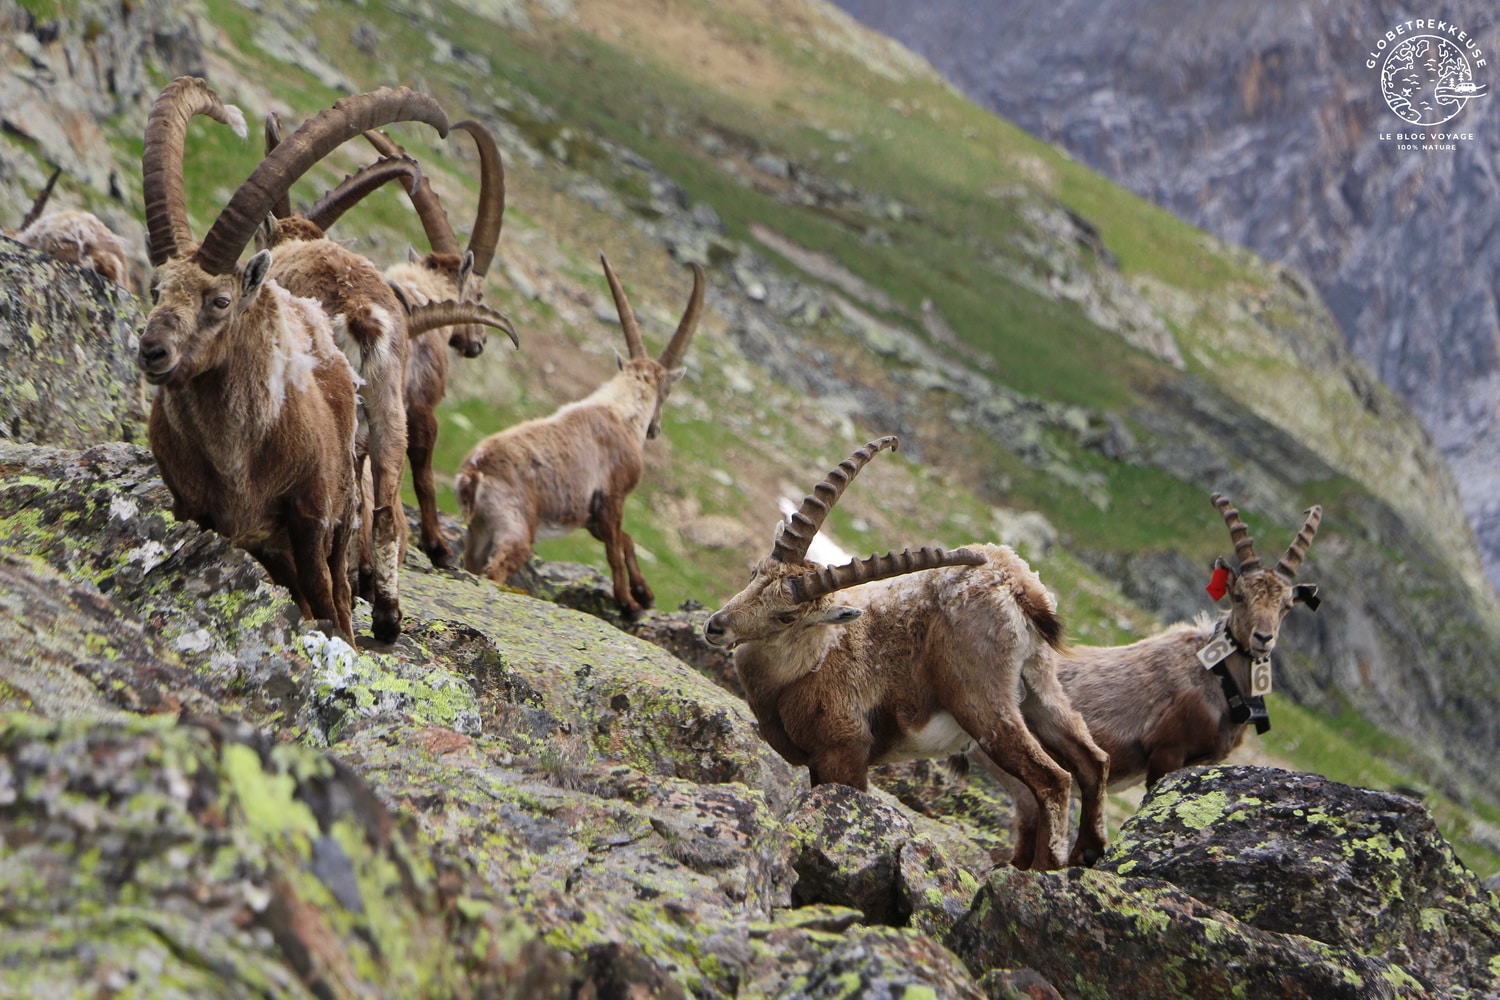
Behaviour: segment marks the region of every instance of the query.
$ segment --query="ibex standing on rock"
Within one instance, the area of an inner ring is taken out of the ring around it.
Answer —
[[[1262,699],[1271,682],[1270,657],[1283,619],[1297,603],[1315,610],[1320,602],[1315,585],[1292,583],[1321,522],[1322,508],[1309,508],[1304,525],[1270,572],[1262,566],[1246,526],[1229,500],[1216,492],[1211,498],[1227,524],[1235,549],[1237,566],[1219,557],[1209,591],[1215,600],[1230,596],[1230,609],[1218,619],[1176,625],[1134,644],[1117,647],[1073,646],[1057,654],[1057,674],[1074,707],[1081,714],[1096,742],[1109,754],[1109,786],[1128,787],[1144,778],[1149,789],[1164,775],[1183,766],[1222,762],[1239,744],[1252,721],[1261,733],[1270,727]],[[1041,834],[1035,800],[1019,782],[1001,779],[1016,800],[1018,847]]]
[[[705,276],[702,267],[693,263],[694,284],[690,301],[674,335],[658,361],[647,356],[638,322],[617,278],[601,255],[630,353],[630,360],[619,360],[619,373],[587,398],[566,405],[547,418],[531,420],[484,439],[465,458],[456,479],[457,498],[468,529],[463,564],[469,571],[502,583],[525,565],[541,532],[566,532],[582,526],[604,543],[612,575],[615,602],[626,615],[639,615],[655,599],[637,564],[633,542],[622,526],[625,499],[638,483],[644,467],[644,442],[660,433],[661,410],[672,385],[685,374],[679,366],[696,326],[703,302]]]
[[[419,120],[446,134],[447,116],[431,97],[405,89],[386,89],[341,100],[308,121],[260,163],[221,212],[200,245],[187,225],[182,166],[187,122],[202,113],[226,123],[230,120],[220,99],[200,78],[182,77],[167,86],[157,100],[146,134],[143,177],[158,311],[171,310],[179,327],[192,328],[209,322],[210,291],[235,272],[238,257],[279,199],[315,163],[353,136],[395,121]],[[398,523],[400,479],[405,447],[405,419],[402,394],[407,346],[405,309],[369,261],[320,236],[307,223],[305,237],[279,242],[271,252],[269,277],[292,294],[321,302],[338,344],[362,380],[361,395],[374,483],[374,544],[372,633],[387,643],[399,636],[401,619],[397,575],[404,518]]]
[[[1042,804],[1036,849],[1013,859],[1019,867],[1058,868],[1069,856],[1066,843],[1070,777],[1054,757],[1078,774],[1086,807],[1100,817],[1107,762],[1058,684],[1052,668],[1062,629],[1051,597],[1029,566],[1007,546],[981,544],[950,551],[927,548],[854,561],[832,569],[805,560],[808,545],[850,481],[879,450],[897,445],[887,436],[864,446],[828,475],[791,518],[779,526],[772,553],[756,565],[749,584],[706,621],[705,638],[711,645],[734,650],[734,662],[765,740],[790,763],[808,766],[812,785],[833,781],[865,790],[870,764],[946,755],[976,742],[994,765],[1019,779]],[[1102,818],[1095,843],[1081,829],[1072,860],[1087,861],[1102,848]]]

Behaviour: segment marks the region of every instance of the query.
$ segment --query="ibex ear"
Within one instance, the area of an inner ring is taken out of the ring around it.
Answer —
[[[686,368],[676,368],[668,371],[666,377],[666,385],[670,386],[680,380],[686,375]]]
[[[268,249],[257,252],[246,264],[242,275],[241,302],[247,302],[257,294],[265,281],[268,274],[271,261],[271,253]]]
[[[617,369],[623,370],[625,366],[625,358],[620,353],[617,348],[613,348],[614,354],[617,364]]]
[[[414,265],[419,264],[421,260],[421,256],[415,248],[409,245],[408,248],[408,262]]]
[[[1293,603],[1304,603],[1312,611],[1316,611],[1321,603],[1321,599],[1318,595],[1318,587],[1313,584],[1300,584],[1293,587]]]
[[[465,289],[473,271],[474,263],[474,257],[472,251],[466,251],[460,265],[457,282],[457,289],[461,295]]]
[[[820,614],[809,619],[809,623],[838,624],[845,624],[858,618],[863,614],[862,610],[855,607],[834,605],[826,609]]]

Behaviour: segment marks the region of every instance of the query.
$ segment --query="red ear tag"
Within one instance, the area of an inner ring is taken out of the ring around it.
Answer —
[[[1223,567],[1216,567],[1209,583],[1205,588],[1210,597],[1215,601],[1221,600],[1226,595],[1230,576],[1229,570]]]

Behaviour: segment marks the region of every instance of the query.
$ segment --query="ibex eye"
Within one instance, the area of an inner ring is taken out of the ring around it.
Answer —
[[[776,616],[776,620],[779,624],[788,625],[795,623],[799,619],[800,615],[796,613],[789,613]]]
[[[230,300],[228,296],[220,294],[214,297],[212,304],[214,308],[222,310],[228,308],[230,304]]]

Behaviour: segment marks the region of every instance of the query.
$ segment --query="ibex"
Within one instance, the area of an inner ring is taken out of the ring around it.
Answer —
[[[172,161],[189,118],[204,113],[244,134],[243,116],[204,87],[176,82],[163,91],[151,111],[144,157],[149,235],[153,256],[161,258],[152,279],[153,306],[140,342],[137,362],[147,381],[158,386],[149,418],[149,444],[173,499],[173,515],[221,533],[259,558],[275,581],[288,588],[305,617],[329,619],[352,643],[352,596],[345,565],[358,500],[353,470],[356,377],[334,342],[330,324],[319,303],[293,297],[271,277],[271,253],[259,252],[240,270],[223,243],[198,245],[190,231],[181,190],[180,160]]]
[[[647,355],[637,319],[608,261],[600,255],[629,349],[630,360],[618,359],[619,372],[587,398],[566,405],[547,418],[531,420],[483,439],[465,458],[456,477],[457,498],[468,529],[463,564],[470,571],[502,583],[526,564],[539,533],[564,532],[583,526],[604,543],[612,575],[614,599],[623,613],[634,616],[651,606],[654,597],[637,564],[633,542],[622,526],[625,499],[638,483],[644,467],[644,442],[659,435],[662,408],[672,385],[685,374],[680,364],[697,324],[703,301],[705,274],[698,264],[691,265],[694,281],[690,301],[670,342],[657,361]]]
[[[63,210],[42,214],[61,171],[59,167],[54,171],[18,228],[4,231],[5,235],[25,245],[67,262],[91,269],[128,290],[132,290],[126,251],[120,238],[92,213],[76,210]]]
[[[1008,547],[981,543],[951,551],[929,548],[877,556],[830,568],[806,560],[808,546],[846,487],[875,454],[898,443],[889,435],[858,449],[820,483],[791,518],[779,524],[771,555],[756,563],[749,584],[706,621],[705,638],[711,645],[730,649],[763,738],[791,764],[808,766],[812,785],[833,781],[866,790],[870,764],[946,755],[976,742],[995,766],[1019,779],[1042,805],[1034,851],[1015,856],[1017,867],[1061,868],[1065,858],[1070,777],[1058,759],[1078,776],[1087,813],[1071,856],[1076,863],[1092,859],[1103,847],[1102,797],[1108,762],[1057,682],[1052,663],[1063,632],[1052,599],[1030,567]]]
[[[459,301],[469,309],[443,309],[453,326],[426,327],[420,335],[408,329],[411,345],[407,360],[404,390],[407,437],[406,452],[421,515],[420,544],[435,566],[451,567],[452,555],[439,526],[432,459],[439,425],[435,410],[445,394],[449,362],[448,345],[458,349],[467,357],[476,357],[484,350],[486,325],[502,328],[518,346],[517,334],[507,318],[481,305],[482,277],[492,259],[504,208],[504,180],[499,153],[487,128],[468,119],[452,127],[473,134],[480,149],[482,170],[480,205],[468,251],[461,256],[448,219],[416,161],[379,132],[366,135],[384,155],[344,181],[300,217],[325,232],[358,200],[388,180],[401,179],[421,220],[435,252],[385,270],[386,279],[408,310]],[[295,221],[288,198],[275,207],[278,231],[294,232]],[[281,140],[279,122],[273,114],[266,119],[265,135],[268,154]],[[362,564],[367,564],[368,539],[362,539]],[[405,555],[405,533],[400,555]]]
[[[228,118],[217,95],[199,78],[180,77],[158,96],[146,137],[144,185],[159,311],[171,311],[179,328],[199,325],[205,292],[235,270],[237,258],[278,200],[312,164],[352,137],[394,121],[419,120],[446,134],[447,117],[431,97],[404,89],[386,89],[341,100],[309,120],[265,159],[231,198],[199,245],[188,228],[182,177],[183,149],[188,121],[200,112],[223,122]],[[396,573],[404,522],[398,531],[400,473],[405,445],[405,422],[402,398],[407,334],[404,308],[372,264],[339,245],[307,231],[304,238],[282,240],[271,252],[269,277],[295,295],[320,301],[330,320],[335,339],[359,375],[374,485],[374,543],[372,631],[378,640],[393,641],[399,633],[401,617]]]
[[[1230,609],[1216,620],[1176,625],[1134,644],[1118,647],[1072,646],[1056,655],[1057,673],[1065,691],[1097,742],[1109,755],[1109,786],[1126,788],[1144,778],[1149,789],[1164,775],[1183,766],[1221,762],[1240,744],[1249,723],[1262,733],[1270,727],[1262,698],[1272,682],[1270,657],[1283,619],[1297,603],[1315,611],[1320,602],[1315,585],[1292,583],[1320,523],[1323,509],[1315,505],[1306,512],[1306,522],[1273,568],[1267,572],[1256,555],[1248,529],[1229,500],[1216,492],[1211,498],[1229,528],[1238,564],[1218,557],[1209,593],[1216,601],[1228,594]],[[1004,782],[1017,803],[1017,845],[1039,836],[1036,803],[1027,789],[1011,779]]]

